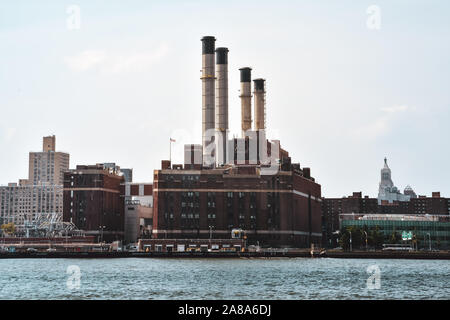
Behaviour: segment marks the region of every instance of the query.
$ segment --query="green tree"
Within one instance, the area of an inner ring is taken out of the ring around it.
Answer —
[[[395,244],[399,243],[400,239],[401,239],[401,235],[398,233],[397,232],[395,226],[390,238],[389,241],[391,244]]]
[[[350,227],[343,228],[341,229],[339,243],[341,247],[345,250],[349,250],[350,248],[350,237],[352,241],[352,249],[359,249],[364,244],[365,246],[365,236],[363,231],[360,227],[352,226],[348,226]]]
[[[377,249],[381,249],[384,242],[384,236],[382,232],[380,230],[379,226],[377,225],[370,233],[369,241],[370,245],[374,246]]]
[[[2,229],[3,233],[7,235],[11,235],[15,233],[15,227],[14,223],[10,222],[11,223],[3,224],[0,228]]]

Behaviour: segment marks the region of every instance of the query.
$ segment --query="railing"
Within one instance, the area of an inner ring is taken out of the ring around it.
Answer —
[[[338,218],[342,221],[346,220],[373,221],[409,221],[428,222],[426,221],[433,222],[450,222],[450,215],[407,215],[385,214],[363,214],[359,213],[357,214],[347,213],[345,214],[340,214]]]

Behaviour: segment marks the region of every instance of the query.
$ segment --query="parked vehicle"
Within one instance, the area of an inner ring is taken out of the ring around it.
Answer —
[[[129,245],[127,249],[128,252],[137,252],[139,249],[140,248],[136,245]]]

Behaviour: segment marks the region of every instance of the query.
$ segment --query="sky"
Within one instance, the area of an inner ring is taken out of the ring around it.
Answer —
[[[71,153],[70,167],[113,161],[123,168],[133,168],[135,182],[152,182],[154,169],[160,169],[161,159],[169,159],[169,137],[177,141],[171,145],[173,163],[183,163],[183,143],[201,143],[201,38],[208,34],[217,37],[216,46],[229,47],[229,126],[232,133],[238,135],[240,131],[239,67],[253,67],[252,78],[265,77],[267,88],[267,129],[269,139],[279,139],[294,161],[310,168],[325,197],[342,197],[359,190],[372,197],[377,196],[383,159],[387,156],[394,184],[402,190],[409,183],[418,194],[430,196],[432,191],[441,191],[443,196],[450,197],[449,143],[450,129],[450,1],[363,1],[112,1],[21,1],[0,2],[0,185],[28,177],[28,152],[42,150],[42,136],[55,135],[57,150]]]

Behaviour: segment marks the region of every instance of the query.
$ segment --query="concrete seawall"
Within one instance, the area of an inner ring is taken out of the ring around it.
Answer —
[[[424,251],[410,252],[403,252],[381,251],[355,251],[351,252],[339,251],[329,251],[321,256],[332,258],[355,258],[362,259],[360,258],[375,259],[437,259],[450,260],[450,252],[446,251],[436,252],[428,252]]]
[[[95,258],[275,258],[279,257],[294,258],[298,257],[311,258],[311,254],[309,250],[300,250],[296,251],[275,251],[253,252],[158,252],[153,252],[149,253],[141,252],[38,252],[16,253],[0,253],[0,259],[35,258],[86,258],[90,259]],[[329,251],[321,254],[315,253],[313,258],[336,258],[359,259],[363,258],[372,259],[435,259],[450,260],[450,252],[385,252],[381,251],[357,252]]]

